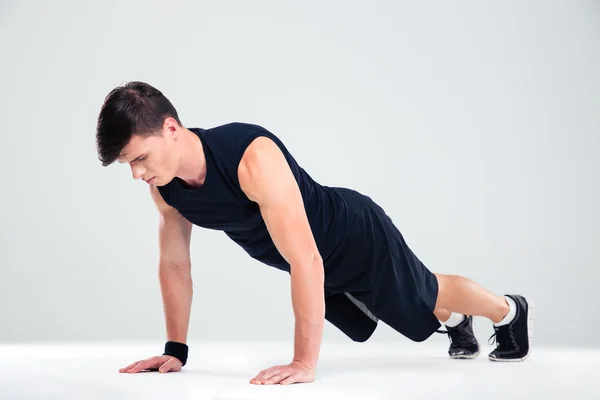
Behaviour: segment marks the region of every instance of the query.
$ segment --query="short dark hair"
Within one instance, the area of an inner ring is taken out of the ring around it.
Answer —
[[[131,139],[133,135],[150,135],[157,134],[162,128],[164,119],[168,117],[174,118],[181,127],[182,125],[175,108],[162,92],[146,83],[138,81],[131,81],[112,89],[105,99],[98,117],[96,135],[96,141],[99,160],[106,166],[114,162],[119,156],[122,150]]]

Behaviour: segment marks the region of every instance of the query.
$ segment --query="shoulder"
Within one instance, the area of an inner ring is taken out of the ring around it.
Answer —
[[[207,137],[216,152],[227,155],[227,159],[235,165],[240,170],[252,166],[258,166],[268,164],[273,157],[283,156],[283,145],[277,136],[262,126],[250,123],[240,122],[232,122],[212,128]]]
[[[245,149],[240,160],[240,167],[251,168],[257,168],[269,166],[284,156],[277,144],[270,138],[266,136],[259,136],[252,139],[251,141]]]
[[[231,135],[249,133],[255,132],[266,131],[266,129],[259,125],[245,122],[241,122],[235,121],[216,126],[211,128],[206,131],[213,134],[219,136],[224,134],[227,135]]]
[[[280,148],[271,138],[264,136],[260,136],[253,139],[246,148],[241,158],[238,168],[238,177],[241,188],[247,194],[249,198],[256,197],[253,196],[255,189],[266,186],[275,187],[282,179],[282,173],[289,169],[286,158]]]
[[[280,142],[279,138],[272,132],[263,126],[251,123],[243,122],[231,122],[229,123],[211,128],[206,131],[206,137],[215,141],[220,141],[225,142],[232,146],[238,145],[241,146],[245,149],[251,141],[258,137],[265,136],[278,143]]]

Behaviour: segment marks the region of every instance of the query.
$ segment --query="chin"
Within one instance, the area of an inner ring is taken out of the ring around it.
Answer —
[[[164,181],[163,179],[159,177],[155,177],[154,180],[153,185],[156,186],[163,186],[169,181]]]

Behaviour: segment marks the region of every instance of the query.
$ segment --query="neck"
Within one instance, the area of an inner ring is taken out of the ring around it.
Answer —
[[[196,134],[184,127],[183,134],[179,136],[182,139],[180,143],[181,151],[180,165],[177,171],[176,176],[192,186],[203,184],[206,176],[206,161],[202,143]]]

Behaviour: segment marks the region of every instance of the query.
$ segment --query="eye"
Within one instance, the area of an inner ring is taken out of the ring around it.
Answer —
[[[147,156],[146,156],[139,158],[138,161],[142,161],[147,159]]]

